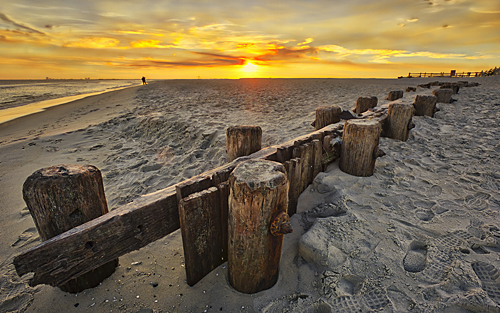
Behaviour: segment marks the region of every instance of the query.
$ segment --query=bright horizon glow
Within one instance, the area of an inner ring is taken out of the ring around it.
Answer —
[[[500,2],[488,0],[429,0],[413,1],[387,0],[374,2],[370,0],[342,1],[315,0],[311,1],[290,0],[286,3],[271,3],[259,0],[230,2],[218,0],[182,2],[169,0],[126,1],[119,5],[110,0],[71,2],[60,0],[19,0],[2,3],[0,14],[0,79],[91,78],[132,78],[145,76],[149,79],[270,77],[339,78],[393,78],[413,72],[471,72],[485,70],[500,65]]]

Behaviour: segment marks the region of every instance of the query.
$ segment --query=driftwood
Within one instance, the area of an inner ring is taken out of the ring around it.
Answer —
[[[356,119],[347,121],[344,127],[341,150],[340,162],[339,167],[344,172],[356,176],[371,176],[373,173],[375,164],[375,160],[379,152],[378,145],[382,128],[379,122],[375,120]]]
[[[200,280],[215,268],[226,261],[224,253],[227,249],[227,234],[227,212],[223,212],[221,197],[221,193],[217,187],[211,187],[207,189],[184,198],[179,203],[179,211],[181,231],[184,250],[185,262],[185,267],[188,285],[192,286]]]
[[[260,160],[249,160],[236,167],[229,180],[230,187],[229,206],[229,227],[228,264],[229,282],[237,290],[244,293],[255,293],[272,287],[276,282],[278,278],[283,238],[284,234],[291,232],[291,225],[287,214],[288,192],[288,183],[284,167],[279,163]]]
[[[262,129],[258,126],[235,126],[229,127],[226,131],[226,146],[228,162],[232,161],[238,157],[243,156],[247,156],[261,149],[262,135]]]
[[[334,105],[332,106],[326,106],[318,107],[316,110],[315,120],[312,124],[312,126],[314,126],[316,130],[318,130],[328,125],[336,123],[340,121],[340,119],[339,115],[342,111],[340,107]]]
[[[97,168],[91,165],[61,165],[38,170],[28,177],[23,186],[23,197],[33,218],[41,239],[45,241],[91,220],[108,213],[108,209],[104,191],[101,173]],[[79,276],[58,286],[62,290],[67,292],[76,293],[96,286],[113,273],[118,265],[118,258]],[[92,243],[86,243],[86,252],[91,254]]]
[[[371,97],[360,97],[357,99],[356,106],[354,110],[355,114],[360,114],[368,110],[377,106],[378,102],[378,98],[373,96]]]
[[[415,125],[412,123],[412,119],[415,110],[413,105],[401,102],[393,102],[388,105],[387,116],[383,124],[383,136],[398,140],[405,141],[408,139],[409,131]]]

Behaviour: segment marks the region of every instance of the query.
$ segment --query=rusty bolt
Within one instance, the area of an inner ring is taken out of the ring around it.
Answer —
[[[291,233],[293,230],[291,226],[290,219],[289,215],[285,212],[281,212],[275,217],[271,223],[270,231],[273,236],[286,235],[284,234]]]

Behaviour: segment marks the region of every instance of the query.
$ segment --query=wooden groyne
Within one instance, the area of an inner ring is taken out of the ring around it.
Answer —
[[[236,167],[249,160],[266,160],[280,163],[285,170],[288,202],[286,212],[290,216],[296,213],[299,196],[320,172],[343,155],[360,155],[362,163],[369,168],[359,170],[348,164],[342,167],[349,172],[351,168],[354,175],[369,176],[373,170],[374,160],[384,154],[378,148],[378,136],[385,136],[399,140],[406,140],[413,125],[412,119],[417,107],[411,100],[402,98],[378,107],[372,108],[360,114],[349,115],[349,119],[328,125],[316,131],[281,144],[263,149],[246,156],[239,157],[229,163],[172,186],[141,197],[132,202],[46,240],[14,258],[14,263],[17,273],[21,276],[31,272],[35,273],[30,282],[32,286],[42,284],[61,286],[73,279],[115,260],[125,254],[141,248],[181,228],[186,262],[186,273],[189,285],[193,285],[216,267],[228,259],[228,230],[230,186],[230,177]],[[366,131],[369,135],[365,137],[370,143],[350,144],[348,150],[364,151],[365,146],[370,145],[369,153],[348,153],[353,151],[342,151],[343,141],[350,141]],[[430,105],[424,109],[419,107],[421,112],[434,112],[437,98],[433,96],[436,101],[426,101],[418,106]],[[344,127],[345,123],[353,123],[357,130],[348,134],[353,138],[345,138]],[[280,208],[271,218],[286,223],[286,218]],[[353,122],[359,120],[371,121],[366,125]],[[287,231],[275,232],[283,235]],[[346,116],[343,111],[338,116]],[[274,228],[281,229],[272,222]],[[366,130],[358,129],[366,126]],[[249,291],[261,290],[257,288]]]

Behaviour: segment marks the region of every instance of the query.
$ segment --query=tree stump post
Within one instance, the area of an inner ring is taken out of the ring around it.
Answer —
[[[413,127],[412,118],[415,110],[413,105],[399,102],[393,102],[388,105],[387,117],[383,126],[384,132],[384,136],[394,139],[404,141],[408,140],[409,130]]]
[[[395,91],[390,91],[388,95],[387,100],[392,101],[396,100],[403,97],[403,93],[404,94],[402,90],[399,90]]]
[[[356,119],[358,120],[348,120],[344,126],[341,149],[340,163],[339,166],[342,171],[351,175],[364,177],[373,175],[376,157],[379,155],[378,143],[382,128],[379,122],[374,120]]]
[[[284,166],[276,162],[261,160],[248,160],[238,165],[230,175],[229,218],[228,231],[229,235],[228,254],[228,261],[229,283],[237,290],[244,293],[254,293],[271,288],[277,282],[283,239],[283,235],[292,231],[289,217],[286,212],[288,199],[288,183]]]
[[[415,109],[415,115],[418,116],[426,116],[433,117],[436,110],[437,97],[428,95],[417,95],[413,104],[413,105]]]
[[[316,110],[316,114],[315,121],[311,124],[316,128],[314,129],[318,130],[328,125],[336,123],[340,121],[340,119],[339,115],[342,111],[340,107],[334,105],[332,106],[326,106],[318,107]]]
[[[257,126],[234,126],[228,128],[226,132],[226,147],[228,162],[231,162],[235,159],[241,156],[246,156],[258,151],[261,149],[262,135],[262,131],[261,127]]]
[[[360,97],[357,99],[356,106],[354,112],[354,113],[359,114],[363,113],[372,108],[376,107],[378,103],[378,98],[373,96],[371,97]]]
[[[61,165],[41,169],[29,176],[23,186],[23,197],[33,218],[41,239],[45,241],[51,238],[96,218],[108,212],[101,173],[94,165]],[[113,273],[118,265],[118,258],[59,286],[61,290],[72,293],[76,293],[88,288],[93,288]],[[92,242],[88,242],[82,249],[88,249],[88,253],[92,253]]]

